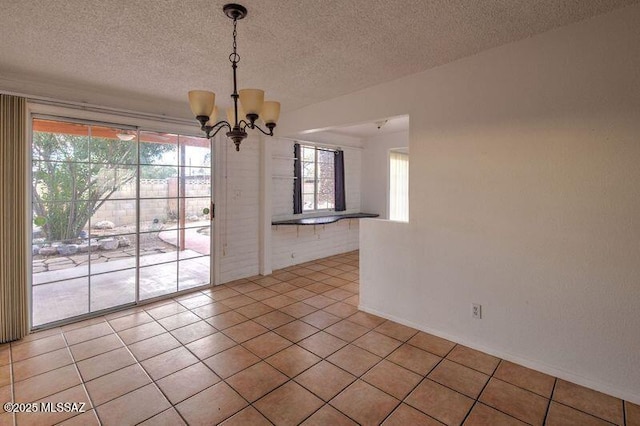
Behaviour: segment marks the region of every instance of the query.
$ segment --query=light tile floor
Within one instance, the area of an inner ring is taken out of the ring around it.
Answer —
[[[67,425],[185,424],[206,425],[223,422],[227,425],[356,425],[441,425],[542,425],[640,425],[640,406],[572,384],[422,332],[358,311],[358,253],[353,252],[287,268],[267,277],[255,277],[98,318],[32,334],[21,341],[0,346],[0,402],[85,402],[87,412],[0,414],[0,425],[62,424]]]

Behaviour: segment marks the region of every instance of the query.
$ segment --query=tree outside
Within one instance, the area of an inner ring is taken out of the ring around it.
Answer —
[[[77,239],[95,212],[121,187],[136,177],[138,154],[136,140],[126,141],[117,139],[58,133],[39,132],[35,131],[33,135],[33,194],[34,224],[40,227],[47,241],[64,241]],[[176,146],[169,144],[145,144],[140,144],[140,158],[142,163],[151,163]]]
[[[314,210],[333,209],[335,205],[335,181],[334,179],[335,155],[334,151],[303,146],[302,151],[303,163],[302,161],[303,183],[303,210]]]
[[[335,153],[332,151],[318,151],[318,192],[317,209],[333,209],[335,206],[335,177],[334,173],[335,165]]]

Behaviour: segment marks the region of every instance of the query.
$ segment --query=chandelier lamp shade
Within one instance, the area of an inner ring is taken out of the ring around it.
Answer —
[[[280,115],[280,102],[264,100],[264,91],[259,89],[244,89],[238,90],[237,79],[237,70],[240,57],[237,51],[237,21],[247,16],[247,10],[244,6],[237,4],[227,4],[222,8],[225,15],[233,20],[233,50],[229,57],[233,73],[233,92],[231,96],[233,105],[226,110],[226,120],[217,121],[219,112],[215,102],[215,93],[203,90],[195,90],[189,91],[189,103],[192,112],[196,117],[206,135],[210,139],[223,129],[227,129],[226,136],[234,142],[237,151],[239,151],[240,143],[247,138],[247,129],[257,130],[268,136],[273,136],[273,131]],[[260,127],[258,123],[259,119],[263,122],[267,130]]]

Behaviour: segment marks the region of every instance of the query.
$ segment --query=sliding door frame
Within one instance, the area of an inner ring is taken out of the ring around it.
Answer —
[[[28,145],[24,148],[28,151],[27,184],[26,205],[32,220],[33,180],[33,119],[49,119],[90,125],[105,126],[136,131],[136,141],[138,145],[136,163],[136,241],[135,301],[129,303],[52,322],[34,327],[32,323],[33,315],[33,273],[31,268],[27,276],[30,329],[33,331],[55,327],[102,315],[175,297],[183,294],[208,288],[217,284],[219,260],[218,242],[219,234],[215,225],[215,218],[209,220],[210,232],[210,256],[209,283],[183,290],[179,290],[179,281],[175,292],[140,300],[140,156],[140,132],[155,132],[197,137],[203,137],[196,125],[186,120],[147,116],[125,111],[91,111],[81,108],[34,102],[27,102],[28,118]],[[217,139],[213,138],[210,142],[211,163],[210,180],[211,178],[210,200],[215,200],[216,188],[219,184],[219,175],[220,159]],[[33,241],[33,227],[28,225],[26,230],[28,241]],[[33,253],[29,250],[29,266],[33,265]],[[175,259],[179,278],[179,253]],[[180,195],[176,200],[180,205]]]

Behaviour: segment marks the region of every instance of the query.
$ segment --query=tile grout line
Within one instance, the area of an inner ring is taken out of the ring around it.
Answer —
[[[115,370],[93,378],[89,380],[85,380],[85,379],[80,372],[77,366],[77,362],[71,352],[72,361],[81,380],[81,383],[91,402],[99,422],[102,423],[97,409],[98,405],[95,405],[91,396],[91,395],[86,388],[86,383],[90,382],[121,370],[122,369]],[[113,333],[98,337],[98,338],[111,335],[115,335],[123,345],[122,347],[116,348],[93,356],[82,360],[83,361],[117,350],[125,348],[136,362],[123,368],[127,368],[134,365],[138,365],[140,364],[130,351],[128,347],[113,328],[106,318],[105,321],[113,331]],[[146,384],[110,400],[104,402],[99,405],[103,405],[116,399],[148,385]],[[78,342],[77,344],[83,343],[89,341],[96,340],[94,339],[89,339],[82,342]],[[150,380],[153,381],[148,375],[148,373],[140,366]],[[78,330],[85,327],[80,327],[73,330]]]
[[[91,405],[95,415],[98,420],[99,424],[103,424],[100,419],[95,405],[86,387],[85,382],[83,378],[75,361],[75,358],[69,347],[67,339],[64,333],[61,334],[65,342],[67,350],[73,362],[73,365],[78,376],[80,380],[82,388],[84,391]],[[77,413],[76,415],[70,417],[69,419],[75,417],[81,413]],[[62,392],[59,391],[52,395]],[[69,420],[66,419],[62,421]],[[71,389],[72,387],[67,389]]]
[[[48,350],[44,352],[18,360],[12,360],[12,364],[18,363],[32,359],[38,356],[46,355],[64,348],[64,347],[68,346],[65,339],[65,346],[56,348],[54,349]],[[55,337],[55,334],[54,336],[50,336],[43,339],[45,339],[51,337]],[[30,343],[31,342],[27,342],[23,344],[26,345]],[[18,345],[21,346],[23,345]]]
[[[546,409],[544,418],[543,419],[543,425],[546,424],[547,418],[548,418],[551,407],[551,403],[553,402],[553,398],[555,390],[558,380],[557,378],[554,378],[554,381],[551,393],[548,399],[547,409]]]
[[[517,388],[520,390],[527,392],[533,395],[544,399],[548,401],[547,408],[545,412],[545,420],[546,418],[546,412],[549,408],[552,401],[551,397],[547,398],[537,393],[499,378],[492,376],[490,380],[492,379]],[[484,402],[480,401],[482,404],[486,405],[491,408],[502,413],[522,422],[527,423],[527,421],[518,418],[496,407]],[[555,388],[555,381],[554,386]]]
[[[616,424],[608,420],[580,409],[555,400],[550,400],[550,402],[553,402],[564,407],[567,407],[574,410],[579,412],[588,416],[604,422],[611,425],[616,425]],[[624,406],[623,409],[623,423],[617,426],[623,426],[625,425],[624,416]],[[623,402],[624,404],[624,399]]]
[[[403,343],[397,348],[395,349],[385,357],[381,357],[382,359],[375,364],[366,371],[360,376],[356,376],[356,380],[351,383],[335,396],[331,399],[333,399],[342,393],[356,381],[361,380],[369,385],[391,397],[400,401],[387,415],[383,420],[383,422],[401,405],[403,404],[406,399],[424,380],[428,379],[428,374],[429,374],[438,367],[438,366],[453,349],[455,346],[443,357],[441,357],[440,361],[435,365],[424,375],[419,375],[423,377],[405,396],[405,397],[401,399],[397,398],[374,384],[370,383],[363,379],[366,374],[384,361],[386,360],[401,368],[407,369],[406,368],[387,359],[389,355],[390,355],[398,349],[403,344],[409,344],[408,341],[419,332],[417,332]],[[365,348],[361,348],[357,345],[353,345],[368,352],[374,355],[379,356],[369,351]],[[328,362],[337,367],[340,368],[340,367],[334,364],[327,360]],[[433,418],[426,413],[422,413],[431,418]],[[370,330],[369,332],[374,330],[377,326],[375,328]],[[423,349],[415,347],[418,349],[423,350]],[[347,344],[354,344],[351,342]],[[439,357],[439,355],[432,354],[435,355]],[[430,353],[432,352],[424,351]],[[401,341],[397,339],[396,340]]]
[[[460,424],[460,425],[464,425],[464,424],[467,420],[476,407],[483,405],[481,401],[479,399],[476,399],[469,410],[465,415]],[[514,419],[516,419],[511,416],[510,417]],[[478,397],[481,395],[481,392]],[[505,414],[506,416],[506,413],[502,413]],[[486,388],[486,383],[485,386]],[[484,386],[483,389],[484,391]],[[494,407],[489,407],[492,408]]]
[[[181,304],[183,306],[190,311],[192,310],[190,309],[185,306]],[[182,346],[186,347],[187,346],[181,343],[183,342],[180,342]],[[121,342],[126,346],[128,350],[128,346],[125,344],[123,343],[125,342]],[[116,330],[115,329],[113,330],[116,335],[118,333],[114,331]],[[156,383],[155,382],[154,380],[150,378],[152,381],[152,382]],[[79,327],[76,329],[80,329],[84,327]],[[111,324],[108,325],[113,329],[113,326],[112,328]],[[175,302],[179,303],[179,301],[175,300]],[[166,329],[165,330],[170,331],[165,328],[167,327],[162,327]],[[118,337],[121,341],[122,341],[120,338],[119,334]],[[163,325],[159,323],[160,327],[161,326]],[[193,353],[188,349],[188,348],[186,349],[190,351],[189,352]],[[155,320],[155,322],[158,322],[158,320]],[[195,357],[198,359],[199,359],[197,356]],[[75,360],[72,356],[72,359],[74,359],[74,362]],[[107,322],[108,322],[108,320],[104,321]],[[126,330],[124,329],[120,331]],[[77,343],[81,343],[83,342],[79,342]],[[77,367],[76,365],[76,369],[77,371]],[[174,373],[176,372],[172,373],[172,374],[176,374]],[[163,352],[165,353],[168,351]],[[194,356],[196,355],[194,354],[193,354]],[[136,359],[135,356],[134,359]],[[102,337],[104,336],[99,336]],[[66,337],[65,340],[66,342]],[[90,340],[92,339],[87,339]],[[189,367],[184,367],[187,368]],[[133,328],[132,326],[131,328]],[[256,337],[258,337],[257,335]],[[199,340],[198,338],[197,340]],[[249,340],[251,340],[250,338]],[[136,341],[135,343],[137,343]],[[108,350],[107,352],[109,352]],[[110,374],[109,372],[108,374]],[[101,375],[100,377],[102,377]],[[74,363],[75,365],[75,362]],[[215,375],[215,372],[214,373]]]
[[[263,358],[257,354],[256,354],[242,344],[253,339],[261,336],[269,332],[273,332],[287,340],[293,344],[291,345],[290,345],[272,354],[267,357],[268,358],[277,354],[295,345],[311,353],[314,353],[302,347],[297,344],[299,342],[294,342],[283,336],[281,336],[276,332],[274,331],[275,329],[291,323],[294,322],[300,318],[293,318],[295,319],[272,329],[268,329],[269,331],[262,333],[247,340],[241,343],[237,343],[235,340],[223,333],[223,330],[220,330],[221,333],[232,340],[238,344],[235,346],[241,346],[258,357],[260,361],[245,368],[224,379],[222,379],[226,385],[230,387],[232,389],[239,395],[252,407],[256,410],[263,416],[266,418],[262,412],[255,406],[254,407],[254,403],[262,399],[273,392],[290,382],[293,382],[299,386],[302,386],[305,390],[309,392],[313,395],[319,398],[323,403],[319,408],[310,414],[307,418],[311,416],[316,412],[320,410],[323,406],[328,405],[330,405],[329,402],[326,402],[312,391],[306,388],[295,381],[294,378],[297,377],[313,367],[323,361],[323,360],[326,361],[332,365],[335,365],[329,361],[326,360],[326,358],[320,357],[320,361],[317,361],[319,362],[313,364],[301,372],[296,375],[297,376],[291,377],[287,376],[285,373],[279,370],[266,361],[266,358]],[[278,386],[261,396],[253,402],[249,402],[245,397],[237,392],[227,381],[229,378],[233,377],[238,374],[259,363],[264,362],[268,365],[285,375],[287,379],[285,382]],[[293,303],[276,309],[275,307],[273,312],[278,311],[280,311],[284,307],[290,306],[294,304],[303,301],[298,301]],[[300,341],[304,340],[316,334],[317,334],[321,331],[323,331],[323,329],[318,329],[318,331],[304,338],[299,340]],[[345,387],[345,389],[353,383],[358,380],[357,376],[355,380]],[[342,348],[340,348],[328,355],[327,356],[327,357],[338,351]],[[234,416],[234,415],[238,413],[236,412],[227,418],[228,419]],[[242,306],[241,307],[234,309],[233,308],[233,312],[237,312],[237,309],[241,308]],[[341,368],[337,366],[335,366],[341,370],[346,371]],[[242,409],[238,411],[238,412],[243,410],[247,407],[243,407]],[[196,395],[203,391],[201,391],[192,396],[192,397]],[[339,302],[335,301],[337,302],[330,304],[332,305]],[[348,346],[348,342],[347,345],[343,346],[343,348]],[[345,414],[338,410],[340,412],[344,415],[347,415]],[[283,292],[278,294],[283,295]],[[320,310],[321,309],[317,309],[315,312]],[[219,353],[224,352],[223,350]],[[248,320],[252,320],[254,319],[250,319]],[[302,420],[304,421],[306,418]],[[317,354],[313,354],[316,355],[317,357]]]
[[[187,346],[181,343],[183,342],[180,342],[183,347],[184,347],[198,359],[200,363],[204,364],[210,370],[217,376],[215,377],[219,377],[221,380],[223,382],[237,393],[248,403],[248,405],[253,407],[253,403],[250,402],[235,390],[226,380],[231,377],[235,376],[235,375],[240,373],[250,367],[257,364],[257,363],[247,367],[235,373],[235,374],[224,379],[218,376],[209,366],[194,353],[186,347]],[[220,330],[214,327],[217,331],[218,332],[219,332],[236,343],[235,347],[236,346],[241,346],[246,349],[247,349],[252,353],[250,349],[247,348],[242,344],[248,341],[263,335],[273,330],[267,328],[268,331],[255,336],[241,343],[238,342],[233,339],[229,336],[223,333],[223,330]],[[292,378],[288,378],[288,380],[280,386],[277,387],[272,390],[259,398],[258,400],[262,398],[270,393],[274,391],[283,385],[293,380]],[[200,391],[195,394],[188,397],[187,399],[188,399],[195,396],[204,391],[214,386],[215,386],[215,384],[213,385],[208,387]],[[260,362],[264,362],[274,368],[272,365],[267,362],[266,363],[266,359],[264,359],[258,355],[254,353],[260,360],[258,363]],[[290,341],[291,340],[287,339],[288,340],[293,344],[288,346],[285,348],[275,353],[270,355],[271,356],[272,356],[290,347],[293,345],[295,345],[295,343]],[[229,305],[224,305],[228,307],[229,307],[232,312],[236,312],[238,310],[237,309],[241,308],[247,305],[239,306],[239,307],[234,309],[228,306]],[[233,416],[239,412],[246,408],[247,407],[243,407],[242,409],[237,412],[232,414],[231,416],[227,417],[227,419]],[[239,325],[241,324],[249,321],[252,320],[251,318],[247,320],[237,324],[235,325]],[[189,311],[193,313],[192,310],[193,309],[190,309],[185,306],[185,308]],[[224,352],[225,351],[221,351],[217,353],[212,355],[212,357],[220,353]],[[226,297],[225,299],[221,299],[219,303],[222,303],[224,306],[223,300],[227,299]],[[274,307],[274,311],[278,311],[281,309],[275,309]],[[162,326],[162,324],[159,324],[163,327],[166,331],[166,327]],[[232,296],[228,298],[235,297],[236,296]],[[241,294],[246,295],[245,293],[241,293]],[[288,323],[295,321],[295,320],[291,321]],[[171,333],[167,330],[168,333],[171,334]],[[184,368],[189,368],[190,366],[186,367]],[[183,369],[179,370],[177,371],[182,371]],[[176,372],[172,373],[170,374],[175,374]],[[172,407],[176,407],[173,405],[172,403]],[[251,298],[251,296],[248,296],[247,294],[247,296]],[[179,301],[175,301],[178,303],[179,303]],[[233,327],[232,325],[231,327],[227,327],[229,328]],[[255,406],[254,409],[257,409]],[[255,302],[259,302],[261,301],[257,301]],[[200,339],[196,339],[196,341],[198,340]],[[180,304],[183,306],[185,305]],[[181,417],[183,416],[181,415],[180,415]],[[185,420],[184,417],[183,420]],[[273,296],[276,297],[278,296]],[[290,305],[285,305],[288,306]],[[156,322],[158,321],[157,319]],[[230,349],[232,348],[227,348]]]
[[[385,422],[402,404],[405,404],[404,400],[415,390],[420,383],[422,383],[422,379],[401,399],[393,397],[399,402],[397,403],[381,421],[381,424]],[[370,383],[365,381],[365,382],[388,395],[390,395],[389,394],[376,386]],[[432,417],[427,415],[428,417],[432,418]]]
[[[72,359],[72,363],[64,365],[39,373],[32,375],[20,380],[16,381],[13,375],[13,368],[16,363],[11,364],[12,370],[12,378],[13,384],[17,383],[21,383],[25,381],[42,375],[47,374],[66,367],[70,366],[73,362],[73,357]],[[69,353],[69,347],[65,342],[65,346],[51,351],[34,356],[23,360],[17,361],[19,363],[30,360],[37,357],[49,354],[66,349],[67,349]]]
[[[148,418],[137,423],[141,423],[150,419],[157,415],[162,413],[170,409],[174,409],[183,420],[187,423],[186,421],[174,406],[153,378],[149,374],[130,350],[128,346],[121,338],[112,326],[109,324],[115,334],[129,354],[136,362],[130,365],[138,365],[151,382],[136,388],[116,397],[102,403],[100,406],[104,405],[147,386],[153,384],[168,402],[171,407],[154,414]],[[99,407],[94,405],[94,410],[101,425],[102,424],[102,420],[97,409]],[[94,378],[89,381],[94,380],[121,370],[121,369],[116,370]],[[87,394],[91,399],[91,397],[87,389]],[[83,382],[84,387],[84,378],[82,378]],[[167,350],[163,353],[169,352]],[[123,368],[130,367],[128,366]],[[108,351],[107,353],[112,351]]]
[[[265,418],[272,423],[271,421],[258,407],[254,406],[255,403],[261,400],[270,394],[281,388],[290,382],[293,382],[293,379],[287,377],[287,380],[283,383],[257,398],[255,401],[251,402],[242,395],[234,388],[230,384],[226,383],[226,378],[225,383],[230,387],[239,395],[248,402],[249,405],[257,411]],[[234,415],[227,417],[224,421],[232,417]],[[243,407],[243,409],[245,408],[247,407]],[[229,376],[232,377],[234,376]]]
[[[480,400],[480,398],[490,382],[503,359],[500,359],[493,371],[491,375],[489,375],[487,380],[478,394],[472,406],[463,419],[461,424],[463,424],[471,414],[477,405],[482,403]],[[506,413],[503,414],[515,419],[515,417],[511,416]],[[456,362],[454,361],[448,360],[451,362]],[[503,411],[497,410],[501,412]],[[472,367],[467,367],[470,368]],[[473,370],[476,371],[478,370]]]
[[[330,405],[330,401],[334,399],[338,396],[343,393],[351,386],[356,382],[360,380],[369,385],[398,401],[398,402],[382,421],[386,420],[386,418],[394,412],[403,402],[406,398],[422,381],[421,379],[402,400],[400,399],[377,387],[377,386],[366,381],[363,378],[367,373],[380,364],[390,355],[393,351],[386,357],[380,357],[381,359],[360,375],[356,376],[356,380],[352,382],[343,389],[329,401],[326,403]],[[332,405],[331,406],[346,416],[346,413],[344,413],[336,407]],[[325,360],[336,367],[341,368],[330,361]],[[359,348],[361,349],[373,354],[379,357],[379,356],[370,352],[363,348]],[[346,347],[350,344],[354,344],[351,342],[344,347]],[[353,345],[357,347],[359,346]]]
[[[150,375],[141,363],[133,353],[129,350],[128,345],[125,344],[132,357],[136,360],[136,362],[145,373],[152,383],[164,397],[171,407],[167,409],[153,415],[147,419],[143,420],[139,423],[149,420],[157,415],[169,410],[173,409],[184,422],[188,425],[187,421],[176,407],[180,403],[187,399],[191,398],[201,392],[214,386],[219,382],[214,383],[213,385],[209,386],[193,395],[188,397],[181,401],[175,404],[171,402],[171,401],[166,394],[158,384],[156,380],[152,377]],[[181,347],[185,348],[186,350],[198,360],[198,362],[189,365],[160,378],[158,381],[191,367],[192,366],[201,363],[206,367],[210,369],[208,365],[207,365],[197,356],[184,344],[171,334],[169,330],[164,326],[156,319],[147,312],[145,311],[149,316],[153,318],[154,322],[158,324],[161,327],[170,335],[180,343],[180,346],[160,353],[147,359],[151,359],[157,356],[164,354]],[[112,401],[126,395],[126,393],[111,400]],[[172,299],[175,303],[179,303],[183,307],[185,306],[181,304],[176,300]],[[214,375],[222,380],[216,373],[212,371]],[[191,309],[185,307],[187,310],[187,312],[192,312]],[[141,387],[136,389],[136,390],[148,385],[148,384]],[[156,335],[149,338],[155,337],[160,335]],[[215,331],[218,329],[214,327]],[[134,392],[131,391],[127,393]]]
[[[476,400],[484,404],[482,401],[479,401],[480,396],[488,384],[492,379],[502,382],[515,387],[519,389],[540,397],[545,399],[549,401],[549,405],[553,401],[552,396],[546,397],[535,392],[518,385],[496,377],[494,375],[497,370],[497,366],[489,377],[489,379],[483,387],[483,389]],[[601,419],[600,417],[594,415],[565,404],[561,404],[574,409],[582,412],[591,416]],[[450,359],[445,358],[450,362],[456,363],[457,364],[474,370],[481,373],[483,372],[474,369],[463,364],[458,363]],[[491,406],[490,407],[513,418],[515,418],[514,416],[507,413],[495,407]],[[441,385],[458,393],[462,393],[442,383],[436,382]],[[555,388],[555,384],[558,379],[554,377],[554,390]],[[500,362],[498,365],[506,360],[499,358]],[[431,380],[435,382],[434,380],[430,379]],[[463,395],[467,396],[464,393]],[[558,401],[554,401],[558,403]],[[521,421],[523,420],[517,419]],[[602,419],[606,421],[608,420]],[[389,361],[392,362],[394,361]],[[487,373],[482,373],[485,374]]]
[[[350,342],[346,342],[347,344],[326,355],[325,357],[320,357],[320,361],[318,361],[288,380],[289,381],[293,381],[297,384],[300,385],[294,378],[297,377],[309,370],[321,362],[324,361],[341,370],[355,377],[355,380],[351,382],[337,394],[332,397],[331,399],[335,398],[343,392],[354,383],[359,380],[361,380],[377,389],[378,390],[397,400],[399,399],[394,396],[389,394],[385,391],[370,383],[361,378],[384,360],[386,360],[386,357],[382,357],[369,351],[365,348],[362,348],[354,344],[354,342],[363,336],[369,333],[379,326],[380,324],[372,328],[362,335]],[[353,346],[368,352],[376,356],[381,358],[380,360],[362,374],[358,376],[353,375],[352,373],[335,364],[329,360],[327,358],[343,349],[349,345],[353,345]],[[307,418],[311,416],[316,412],[320,410],[324,405],[328,405],[334,408],[330,403],[330,401],[326,401],[314,392],[301,385],[305,389],[317,397],[322,401],[323,401],[323,405],[317,410],[310,414]],[[319,331],[300,340],[301,341],[311,337],[314,335],[319,334],[319,332],[324,331],[332,336],[342,340],[341,338],[330,333],[324,330],[334,324],[332,324],[324,328],[319,329]],[[402,403],[402,399],[399,402],[389,414],[389,415]],[[357,313],[357,312],[343,319],[337,322],[340,322],[346,320]],[[295,345],[303,349],[309,351],[303,347],[298,345],[299,342],[295,343],[291,342]],[[390,336],[385,336],[401,342],[401,344],[406,343],[394,338]],[[280,386],[269,392],[262,397],[260,399],[279,388]],[[290,347],[289,345],[288,347],[277,352],[271,355],[272,356]],[[339,410],[336,410],[341,413],[346,416],[346,414]],[[264,359],[263,361],[267,362],[267,364],[271,365]],[[354,323],[353,324],[359,325],[361,324]],[[405,368],[400,366],[398,367]],[[418,333],[416,332],[414,335]],[[308,351],[312,353],[314,352]],[[317,356],[317,354],[313,354]],[[277,370],[283,372],[281,370]]]
[[[548,406],[550,405],[551,397],[547,398],[534,392],[528,390],[519,386],[496,377],[495,376],[496,371],[497,373],[498,367],[506,360],[500,359],[500,361],[494,370],[489,380],[478,397],[478,402],[485,405],[510,417],[522,422],[527,423],[525,421],[518,419],[512,415],[479,400],[480,397],[491,380],[492,379],[511,385],[522,390],[527,391],[535,395],[537,395],[546,399],[550,401]],[[554,385],[555,387],[555,380]],[[544,426],[544,420],[543,423]]]
[[[412,389],[402,400],[401,402],[405,403],[406,399],[425,381],[428,380],[438,383],[428,378],[428,375],[438,367],[444,360],[446,356],[445,357],[441,357],[440,361],[437,363],[428,371],[422,376],[422,378]],[[406,404],[415,409],[423,414],[429,416],[427,417],[433,418],[433,417],[419,408],[407,403]],[[444,385],[440,384],[442,386],[446,387],[446,388],[463,395],[459,392]],[[447,352],[447,356],[455,347],[455,344],[452,349]],[[433,354],[437,356],[439,355]],[[435,420],[439,421],[438,419]]]

